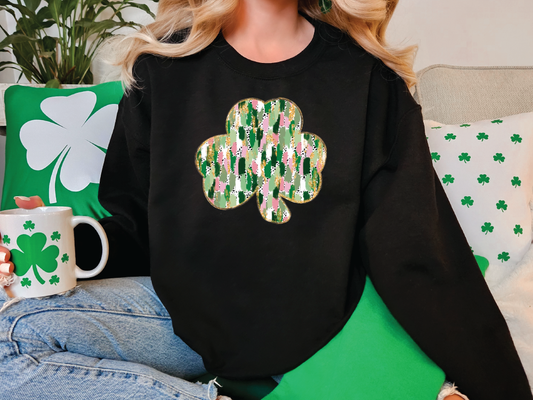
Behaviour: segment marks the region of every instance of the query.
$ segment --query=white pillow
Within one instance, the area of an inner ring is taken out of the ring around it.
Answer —
[[[434,167],[441,181],[473,252],[487,258],[491,264],[487,273],[487,280],[497,281],[508,275],[528,250],[532,241],[530,203],[532,199],[533,177],[533,113],[525,113],[512,116],[458,125],[446,125],[433,121],[424,121]]]

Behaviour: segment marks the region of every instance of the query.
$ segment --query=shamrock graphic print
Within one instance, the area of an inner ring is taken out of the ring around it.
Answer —
[[[56,182],[58,178],[62,185],[71,192],[78,192],[84,189],[91,183],[99,183],[101,171],[118,109],[118,104],[110,104],[101,108],[93,114],[97,101],[97,95],[90,91],[85,91],[66,96],[57,96],[46,98],[42,101],[40,107],[43,112],[51,121],[41,120],[30,120],[21,127],[20,134],[20,140],[27,152],[26,158],[29,167],[37,172],[53,164],[53,169],[50,177],[48,199],[50,204],[55,204],[57,200],[56,191]]]
[[[268,222],[279,224],[288,222],[291,216],[289,209],[284,200],[299,203],[305,203],[314,199],[319,193],[322,183],[321,173],[326,163],[326,145],[316,134],[302,132],[303,116],[298,106],[288,99],[278,98],[266,102],[251,98],[240,101],[231,108],[226,120],[226,134],[212,137],[201,144],[196,155],[196,166],[203,178],[203,190],[207,200],[212,206],[224,210],[231,209],[243,204],[255,195],[261,216]]]

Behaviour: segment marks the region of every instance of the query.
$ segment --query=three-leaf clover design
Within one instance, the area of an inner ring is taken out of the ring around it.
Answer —
[[[2,239],[3,243],[7,245],[9,245],[11,241],[10,237],[8,235],[4,235]]]
[[[477,179],[478,183],[480,183],[482,185],[486,184],[484,183],[489,183],[490,179],[486,174],[480,174],[478,178]]]
[[[32,282],[29,278],[25,277],[27,278],[23,278],[21,282],[21,286],[28,288],[31,286]]]
[[[23,276],[32,268],[35,276],[39,283],[44,284],[45,282],[39,274],[38,268],[48,273],[54,272],[57,268],[58,264],[56,259],[59,254],[59,247],[52,245],[45,248],[46,242],[46,234],[38,232],[30,236],[25,234],[21,235],[17,238],[17,244],[20,250],[16,249],[11,250],[13,262],[16,266],[15,273],[18,277]]]
[[[432,152],[431,155],[431,159],[436,162],[439,161],[441,157],[438,152]]]
[[[485,132],[481,132],[475,137],[479,140],[483,142],[484,140],[488,140],[489,138],[489,137]]]
[[[502,211],[503,212],[507,210],[508,206],[504,200],[499,200],[496,204],[497,209]]]
[[[505,161],[505,155],[504,157],[502,153],[496,153],[493,157],[494,161],[499,162],[500,164]]]
[[[51,240],[54,241],[59,241],[61,237],[61,235],[58,231],[54,231],[51,236]]]
[[[514,144],[521,143],[522,141],[522,137],[518,134],[513,134],[510,139],[511,139],[511,140]]]
[[[460,161],[464,161],[466,163],[470,161],[471,160],[471,156],[467,153],[462,153],[458,156],[459,160]]]
[[[503,123],[503,120],[499,119],[495,119],[497,120],[492,120],[491,123],[499,124]]]
[[[443,127],[441,126],[434,126],[436,127],[431,127],[431,129],[440,129]]]
[[[515,226],[513,230],[516,235],[519,236],[522,234],[523,234],[523,228],[519,225],[518,224],[516,225]]]
[[[67,253],[64,253],[62,256],[61,260],[64,264],[65,263],[69,261],[69,257]]]
[[[468,124],[464,123],[466,124],[461,124],[460,127],[469,127],[472,125]]]
[[[447,186],[451,183],[454,183],[455,178],[450,174],[446,174],[442,179],[443,184],[446,184]]]
[[[452,133],[448,133],[444,138],[449,141],[454,140],[456,139],[456,135],[455,135]]]
[[[494,226],[489,222],[485,222],[483,226],[481,228],[482,232],[484,232],[486,236],[487,234],[488,233],[492,233],[494,230]]]
[[[511,179],[511,183],[515,188],[521,186],[521,181],[518,176],[514,176],[512,180]]]
[[[461,203],[462,205],[466,205],[467,207],[468,208],[474,204],[474,200],[470,197],[472,196],[465,196],[462,200],[461,198]]]
[[[196,155],[196,166],[203,178],[203,191],[206,198],[213,207],[223,210],[232,209],[241,205],[257,194],[257,205],[262,216],[266,221],[279,224],[287,222],[290,218],[291,214],[283,199],[298,203],[305,203],[314,199],[319,193],[322,183],[321,173],[326,163],[326,145],[317,135],[301,131],[303,126],[302,113],[296,104],[288,99],[278,98],[264,102],[259,99],[250,98],[241,101],[233,106],[226,119],[226,134],[212,137],[201,144]]]
[[[35,230],[35,222],[34,224],[31,220],[27,220],[23,225],[24,230],[29,230],[31,232],[34,228]]]
[[[509,253],[507,252],[503,252],[499,254],[498,255],[498,260],[501,260],[503,264],[503,262],[507,262],[510,258]]]
[[[96,93],[89,91],[84,91],[68,96],[56,96],[47,98],[41,102],[40,108],[43,112],[52,122],[44,120],[31,120],[22,126],[20,132],[20,139],[27,152],[26,156],[29,167],[38,171],[42,170],[54,163],[49,184],[49,203],[56,203],[56,184],[58,173],[60,182],[69,191],[78,192],[84,189],[91,183],[99,183],[101,171],[116,117],[118,105],[114,104],[104,106],[93,114],[97,99]]]
[[[52,285],[53,284],[57,286],[57,285],[60,281],[60,278],[56,275],[54,275],[49,279],[49,283]]]

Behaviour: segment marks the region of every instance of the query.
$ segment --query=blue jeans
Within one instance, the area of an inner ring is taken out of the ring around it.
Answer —
[[[214,400],[218,393],[213,381],[205,385],[188,382],[206,372],[201,357],[174,335],[169,315],[153,290],[149,277],[139,277],[80,282],[78,287],[65,294],[38,299],[25,299],[6,308],[0,315],[0,397],[5,400],[26,399],[92,399],[178,399]],[[4,292],[0,290],[0,307],[8,300]]]

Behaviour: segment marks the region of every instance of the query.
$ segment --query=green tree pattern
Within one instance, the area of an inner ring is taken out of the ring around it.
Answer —
[[[451,182],[453,185],[455,178],[450,174],[446,174],[442,179],[443,184],[446,184],[447,187]]]
[[[482,232],[486,234],[484,235],[487,235],[487,233],[492,233],[494,230],[494,226],[489,222],[485,222],[483,226],[481,228]]]
[[[461,204],[467,206],[467,208],[468,208],[474,204],[474,200],[470,197],[472,196],[466,196],[462,199],[461,200]]]
[[[303,116],[297,105],[288,99],[278,98],[264,102],[259,99],[245,99],[234,105],[226,118],[226,134],[211,137],[200,145],[196,154],[196,167],[203,178],[202,187],[206,199],[213,207],[223,210],[236,208],[255,196],[260,214],[268,222],[279,224],[288,222],[291,214],[285,200],[302,204],[313,200],[319,193],[322,183],[322,171],[326,162],[326,146],[322,139],[313,133],[303,132]]]
[[[513,230],[515,235],[520,236],[522,233],[523,235],[523,229],[518,223]]]
[[[520,186],[521,186],[521,181],[518,176],[514,176],[512,180],[511,179],[511,184],[516,188]]]
[[[36,278],[41,285],[45,283],[44,279],[40,275],[38,270],[39,268],[48,273],[54,272],[57,268],[58,264],[56,259],[59,254],[59,248],[54,245],[44,248],[47,240],[45,234],[39,232],[30,236],[25,234],[21,235],[17,238],[17,244],[20,250],[16,249],[11,250],[13,262],[16,266],[15,273],[18,277],[24,276],[31,267]]]
[[[447,133],[449,134],[445,135],[445,140],[449,141],[454,140],[456,139],[456,135],[455,135],[452,133]]]
[[[484,140],[488,140],[489,138],[489,137],[485,132],[481,132],[475,137],[479,140],[483,142]]]
[[[490,177],[489,177],[485,174],[480,174],[480,175],[477,179],[478,183],[482,185],[483,185],[490,182]]]
[[[500,200],[496,203],[496,207],[497,209],[502,211],[503,212],[507,210],[508,206],[504,200]]]
[[[459,161],[464,161],[466,163],[470,161],[471,160],[471,156],[467,153],[460,153],[462,154],[458,156]]]
[[[500,164],[505,161],[505,155],[504,157],[502,153],[496,153],[493,157],[493,158],[495,162],[499,162]]]
[[[507,262],[510,258],[509,253],[507,252],[503,252],[499,254],[498,255],[498,260],[501,260],[503,264],[503,262]]]
[[[518,134],[513,134],[511,137],[511,141],[515,144],[523,142],[522,141],[522,137]]]

